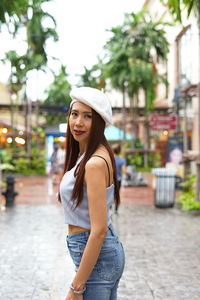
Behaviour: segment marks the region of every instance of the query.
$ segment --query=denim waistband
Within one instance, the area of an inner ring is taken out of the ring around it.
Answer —
[[[87,239],[89,237],[90,233],[90,231],[88,231],[84,232],[78,233],[67,235],[67,240],[74,240]],[[114,232],[112,224],[111,223],[108,227],[108,229],[106,237],[111,236],[116,236],[116,233]]]

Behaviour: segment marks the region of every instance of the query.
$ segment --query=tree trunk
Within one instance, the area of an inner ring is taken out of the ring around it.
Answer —
[[[38,130],[39,128],[39,71],[38,68],[36,72],[37,72],[36,86],[37,84],[36,89],[36,99],[37,97],[36,101],[35,106],[36,124],[36,134],[35,132],[36,138],[36,146],[38,149],[39,145],[39,139],[40,139]]]
[[[122,114],[122,118],[123,126],[122,124],[123,132],[123,144],[125,143],[126,139],[126,131],[125,133],[126,127],[126,110],[125,103],[126,91],[125,82],[123,85],[123,101]]]
[[[150,149],[150,135],[149,120],[148,121],[149,117],[149,116],[147,108],[147,101],[145,98],[145,124],[144,122],[145,130],[145,135],[146,135],[145,139],[145,143],[144,148],[147,149],[145,150]],[[146,151],[144,154],[144,166],[147,167],[148,165],[148,154]],[[146,99],[146,96],[145,97]]]
[[[184,153],[186,156],[184,159],[184,176],[185,178],[188,174],[189,176],[190,170],[190,163],[187,157],[188,151],[188,127],[187,110],[187,98],[184,98]]]
[[[30,155],[31,153],[31,146],[32,130],[32,103],[31,99],[27,99],[28,117],[27,115],[28,120],[27,129],[27,151]]]
[[[134,148],[135,148],[135,141],[138,137],[138,121],[139,119],[137,114],[138,100],[138,95],[134,95],[134,98],[132,100],[130,104],[131,104],[131,108],[130,110],[131,114],[130,118],[131,116],[131,126],[133,133],[133,138],[131,143],[131,147]]]
[[[15,131],[14,126],[14,106],[13,97],[11,93],[10,98],[10,105],[11,103],[10,110],[10,118],[11,122],[12,138],[12,143],[14,146],[14,135]]]

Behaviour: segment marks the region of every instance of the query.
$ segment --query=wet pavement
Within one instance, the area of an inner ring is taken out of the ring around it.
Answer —
[[[57,199],[56,195],[58,191],[58,185],[52,185],[51,178],[44,176],[17,176],[16,179],[16,189],[19,193],[19,197],[16,197],[15,204],[57,204]],[[122,204],[131,204],[148,205],[152,205],[154,201],[154,192],[152,188],[152,176],[147,173],[144,177],[148,184],[148,187],[136,187],[132,188],[132,187],[121,188],[121,200]]]
[[[135,187],[121,189],[122,201],[118,215],[113,215],[113,224],[124,246],[126,255],[126,264],[124,273],[120,283],[118,300],[183,300],[200,300],[200,213],[194,212],[183,212],[178,207],[167,209],[158,209],[153,206],[153,190],[149,187]],[[55,194],[57,189],[46,177],[17,177],[16,189],[19,193],[15,206],[0,212],[0,300],[12,300],[16,299],[25,300],[64,300],[66,293],[74,272],[72,263],[65,245],[65,227],[63,223],[63,213],[62,208],[57,202]]]

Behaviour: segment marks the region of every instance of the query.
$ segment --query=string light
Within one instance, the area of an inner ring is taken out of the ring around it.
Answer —
[[[5,134],[9,131],[8,130],[7,128],[2,128],[2,133]]]
[[[24,139],[20,137],[16,137],[15,140],[16,143],[24,145],[25,144],[25,140]]]
[[[7,143],[10,144],[12,143],[12,138],[10,137],[7,138]]]
[[[167,130],[165,130],[164,132],[163,130],[163,135],[167,136],[169,134]]]

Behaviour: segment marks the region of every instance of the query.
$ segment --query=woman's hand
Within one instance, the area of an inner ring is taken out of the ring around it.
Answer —
[[[83,295],[79,295],[75,294],[74,293],[71,289],[68,291],[67,298],[66,296],[65,300],[83,300]]]

